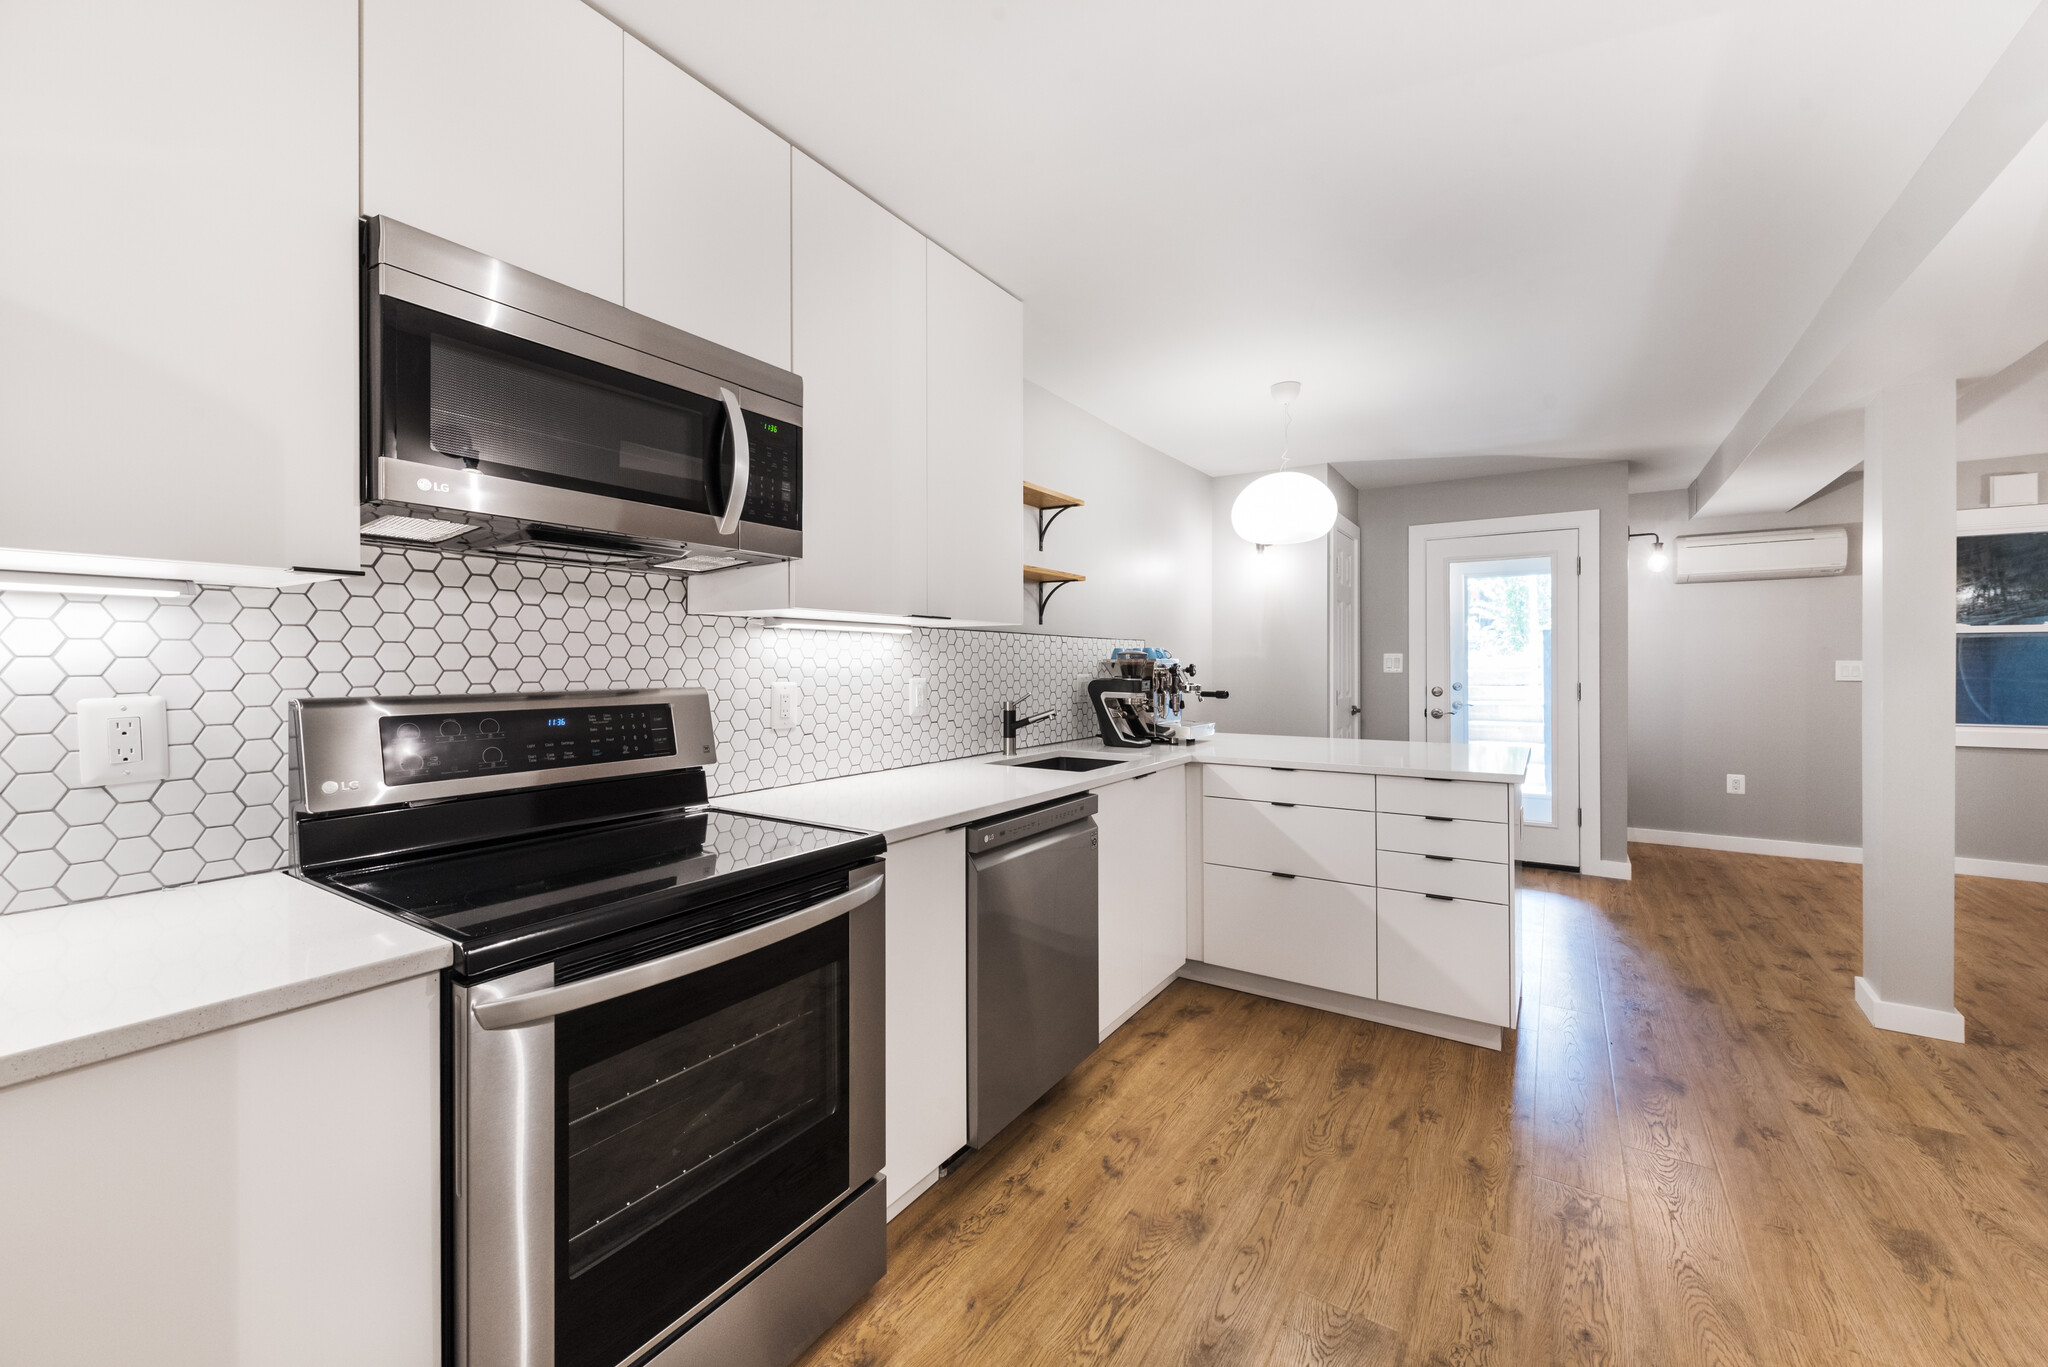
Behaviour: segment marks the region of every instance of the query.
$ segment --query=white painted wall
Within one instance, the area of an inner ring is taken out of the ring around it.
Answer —
[[[1199,665],[1205,683],[1212,674],[1210,478],[1130,437],[1037,385],[1025,384],[1023,479],[1087,500],[1085,506],[1062,513],[1049,532],[1043,552],[1038,549],[1035,513],[1019,503],[1025,562],[1087,575],[1088,580],[1059,590],[1039,627],[1034,592],[1019,582],[1025,605],[1022,631],[1053,634],[1143,638]]]
[[[1229,516],[1236,497],[1258,474],[1216,477],[1212,496],[1215,666],[1204,671],[1203,683],[1230,691],[1229,700],[1205,703],[1201,718],[1217,720],[1220,730],[1252,734],[1329,735],[1327,539],[1259,550],[1235,534]],[[1358,493],[1327,465],[1293,467],[1324,480],[1336,495],[1340,514],[1357,521]]]

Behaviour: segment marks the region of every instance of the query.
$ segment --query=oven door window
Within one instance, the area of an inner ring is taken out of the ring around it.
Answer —
[[[679,980],[557,1018],[557,1367],[612,1367],[663,1333],[841,1196],[849,1188],[847,922],[842,918],[754,953]]]

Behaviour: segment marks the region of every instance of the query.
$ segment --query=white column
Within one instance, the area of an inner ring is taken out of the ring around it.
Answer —
[[[1962,1041],[1964,1020],[1954,1008],[1955,772],[1954,758],[1956,401],[1953,377],[1929,375],[1885,388],[1867,412],[1864,494],[1862,735],[1864,939],[1863,972],[1854,985],[1858,1005],[1879,1028]]]

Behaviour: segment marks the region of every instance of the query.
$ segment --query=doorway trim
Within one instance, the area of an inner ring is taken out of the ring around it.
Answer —
[[[1329,610],[1328,641],[1326,648],[1326,698],[1330,711],[1329,734],[1334,738],[1358,739],[1363,729],[1363,598],[1362,585],[1363,549],[1360,527],[1340,514],[1332,528],[1331,537],[1341,534],[1348,536],[1353,542],[1352,595],[1353,715],[1341,719],[1336,715],[1335,688],[1339,615],[1336,609],[1336,581],[1337,559],[1333,540],[1326,556],[1326,604]]]
[[[1513,533],[1570,530],[1579,532],[1580,562],[1578,581],[1579,636],[1578,671],[1583,690],[1579,731],[1580,795],[1585,817],[1581,838],[1581,873],[1627,880],[1631,874],[1625,846],[1619,859],[1610,858],[1603,839],[1601,768],[1602,746],[1599,510],[1591,509],[1409,526],[1408,567],[1408,726],[1411,740],[1423,740],[1422,718],[1425,702],[1426,545],[1428,541]]]

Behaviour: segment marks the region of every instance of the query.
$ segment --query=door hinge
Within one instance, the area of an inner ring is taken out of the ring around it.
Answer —
[[[1577,808],[1577,818],[1576,823],[1579,827],[1583,827],[1583,807]]]
[[[1583,561],[1582,557],[1575,557],[1575,573],[1582,575],[1583,571]]]
[[[1583,684],[1581,682],[1575,685],[1576,691],[1576,698],[1581,701],[1583,700]]]

